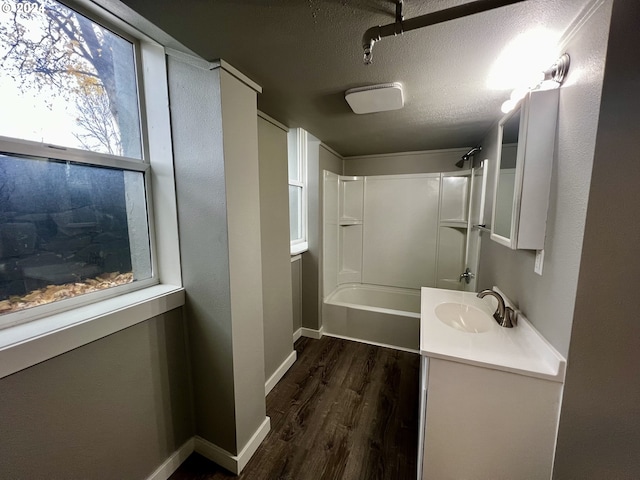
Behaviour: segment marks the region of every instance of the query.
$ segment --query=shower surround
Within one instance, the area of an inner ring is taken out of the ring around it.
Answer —
[[[467,243],[470,170],[447,173],[345,177],[324,171],[324,225],[322,329],[327,334],[417,352],[419,335],[419,288],[425,286],[453,289],[462,289],[459,277],[464,268]]]

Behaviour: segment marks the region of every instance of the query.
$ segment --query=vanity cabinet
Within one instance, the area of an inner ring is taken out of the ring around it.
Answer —
[[[551,478],[562,383],[436,358],[423,357],[421,368],[422,391],[424,396],[421,406],[423,449],[419,452],[421,468],[418,480],[488,480],[511,479],[547,480]]]
[[[499,124],[497,141],[498,151],[496,163],[492,218],[491,239],[513,249],[523,249],[542,250],[544,246],[556,131],[559,95],[559,89],[529,92],[516,108],[502,119]]]
[[[547,480],[551,479],[566,361],[531,325],[519,311],[518,324],[515,328],[502,328],[491,318],[495,307],[490,298],[478,299],[475,293],[422,287],[421,299],[420,351],[421,355],[419,448],[417,480]],[[487,316],[487,328],[471,329],[447,321],[443,305],[481,311]],[[505,297],[505,303],[513,308],[513,304]]]

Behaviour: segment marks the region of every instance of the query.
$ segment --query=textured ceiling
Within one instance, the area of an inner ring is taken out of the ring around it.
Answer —
[[[532,29],[545,28],[559,37],[579,15],[589,0],[532,0],[414,31],[375,43],[373,65],[363,66],[361,40],[366,28],[393,22],[395,2],[386,0],[122,0],[129,6],[208,61],[223,58],[264,88],[258,102],[261,110],[290,127],[303,127],[344,156],[461,147],[475,145],[501,115],[500,107],[511,89],[489,90],[487,83],[493,65],[505,47],[519,35]],[[344,91],[352,87],[399,81],[405,88],[405,106],[402,110],[365,115],[354,115],[344,100]],[[459,0],[405,0],[405,19],[464,3]]]

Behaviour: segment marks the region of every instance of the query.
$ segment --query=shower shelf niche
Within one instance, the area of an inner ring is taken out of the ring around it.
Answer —
[[[446,227],[462,229],[466,229],[468,228],[468,224],[467,220],[456,220],[447,219],[443,220],[440,220],[438,224],[442,227]]]
[[[339,225],[342,226],[362,225],[363,223],[364,222],[360,219],[345,218],[341,218],[339,221]]]
[[[362,250],[363,232],[364,178],[357,176],[340,176],[339,181],[339,203],[338,208],[339,212],[338,227],[339,246],[338,253],[338,277],[339,283],[347,283],[351,282],[360,283],[362,279]]]

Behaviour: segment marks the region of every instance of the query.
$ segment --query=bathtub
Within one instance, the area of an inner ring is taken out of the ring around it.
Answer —
[[[414,352],[419,351],[420,311],[420,290],[415,290],[364,284],[346,284],[339,286],[325,298],[322,311],[323,333],[329,335]]]

